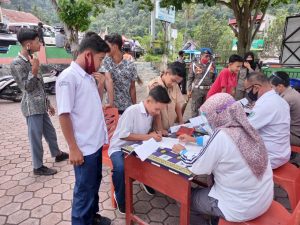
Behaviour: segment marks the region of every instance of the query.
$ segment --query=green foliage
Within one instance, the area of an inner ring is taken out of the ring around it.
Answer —
[[[162,55],[155,55],[148,53],[145,55],[144,55],[143,59],[145,60],[143,61],[150,62],[161,62],[162,60]]]
[[[60,19],[71,28],[72,28],[77,31],[86,31],[89,27],[91,20],[89,16],[89,14],[92,10],[92,5],[89,1],[83,0],[78,0],[74,1],[68,0],[59,0],[58,2],[59,10],[58,14]]]

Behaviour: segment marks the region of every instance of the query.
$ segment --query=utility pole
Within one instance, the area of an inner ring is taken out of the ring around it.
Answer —
[[[155,12],[156,8],[156,0],[152,0],[152,5],[153,3],[154,7],[153,11],[151,11],[151,28],[150,26],[151,30],[150,28],[151,38],[151,44],[152,46],[154,39],[155,41],[155,24],[156,20],[155,16],[156,10]]]

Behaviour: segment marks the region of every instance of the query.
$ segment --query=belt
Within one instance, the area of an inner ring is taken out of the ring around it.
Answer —
[[[210,89],[211,86],[200,86],[196,88],[203,90],[207,90]]]

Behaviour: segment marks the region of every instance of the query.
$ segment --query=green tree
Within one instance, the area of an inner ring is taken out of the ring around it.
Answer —
[[[263,54],[266,56],[278,56],[281,48],[286,18],[288,14],[287,10],[282,10],[278,11],[276,19],[273,20],[269,28],[265,37],[265,42]]]
[[[208,6],[212,6],[217,4],[221,4],[231,9],[236,19],[237,27],[236,29],[232,27],[234,33],[238,40],[238,53],[242,55],[250,49],[252,41],[253,41],[260,27],[260,23],[257,24],[256,21],[257,15],[261,14],[263,20],[267,10],[270,5],[276,5],[280,3],[288,3],[289,0],[238,0],[162,0],[161,5],[163,7],[172,5],[176,7],[177,10],[182,9],[183,3],[194,3],[203,4]]]

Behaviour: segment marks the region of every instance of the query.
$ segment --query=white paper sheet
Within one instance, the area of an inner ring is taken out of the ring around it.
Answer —
[[[187,124],[183,124],[170,127],[171,134],[172,133],[176,133],[179,129],[179,128],[183,126],[183,127],[192,128],[193,128],[193,125],[190,123],[185,123]]]
[[[157,151],[160,146],[159,142],[157,142],[152,138],[148,140],[143,142],[144,143],[134,148],[135,153],[137,154],[142,161],[146,160],[150,155],[156,151]]]
[[[176,144],[183,144],[179,142],[179,139],[175,138],[163,137],[161,142],[159,142],[159,144],[161,148],[165,148],[172,149],[172,147]]]
[[[204,123],[201,118],[201,116],[196,116],[198,117],[190,118],[189,120],[191,123],[193,127],[197,127]]]

